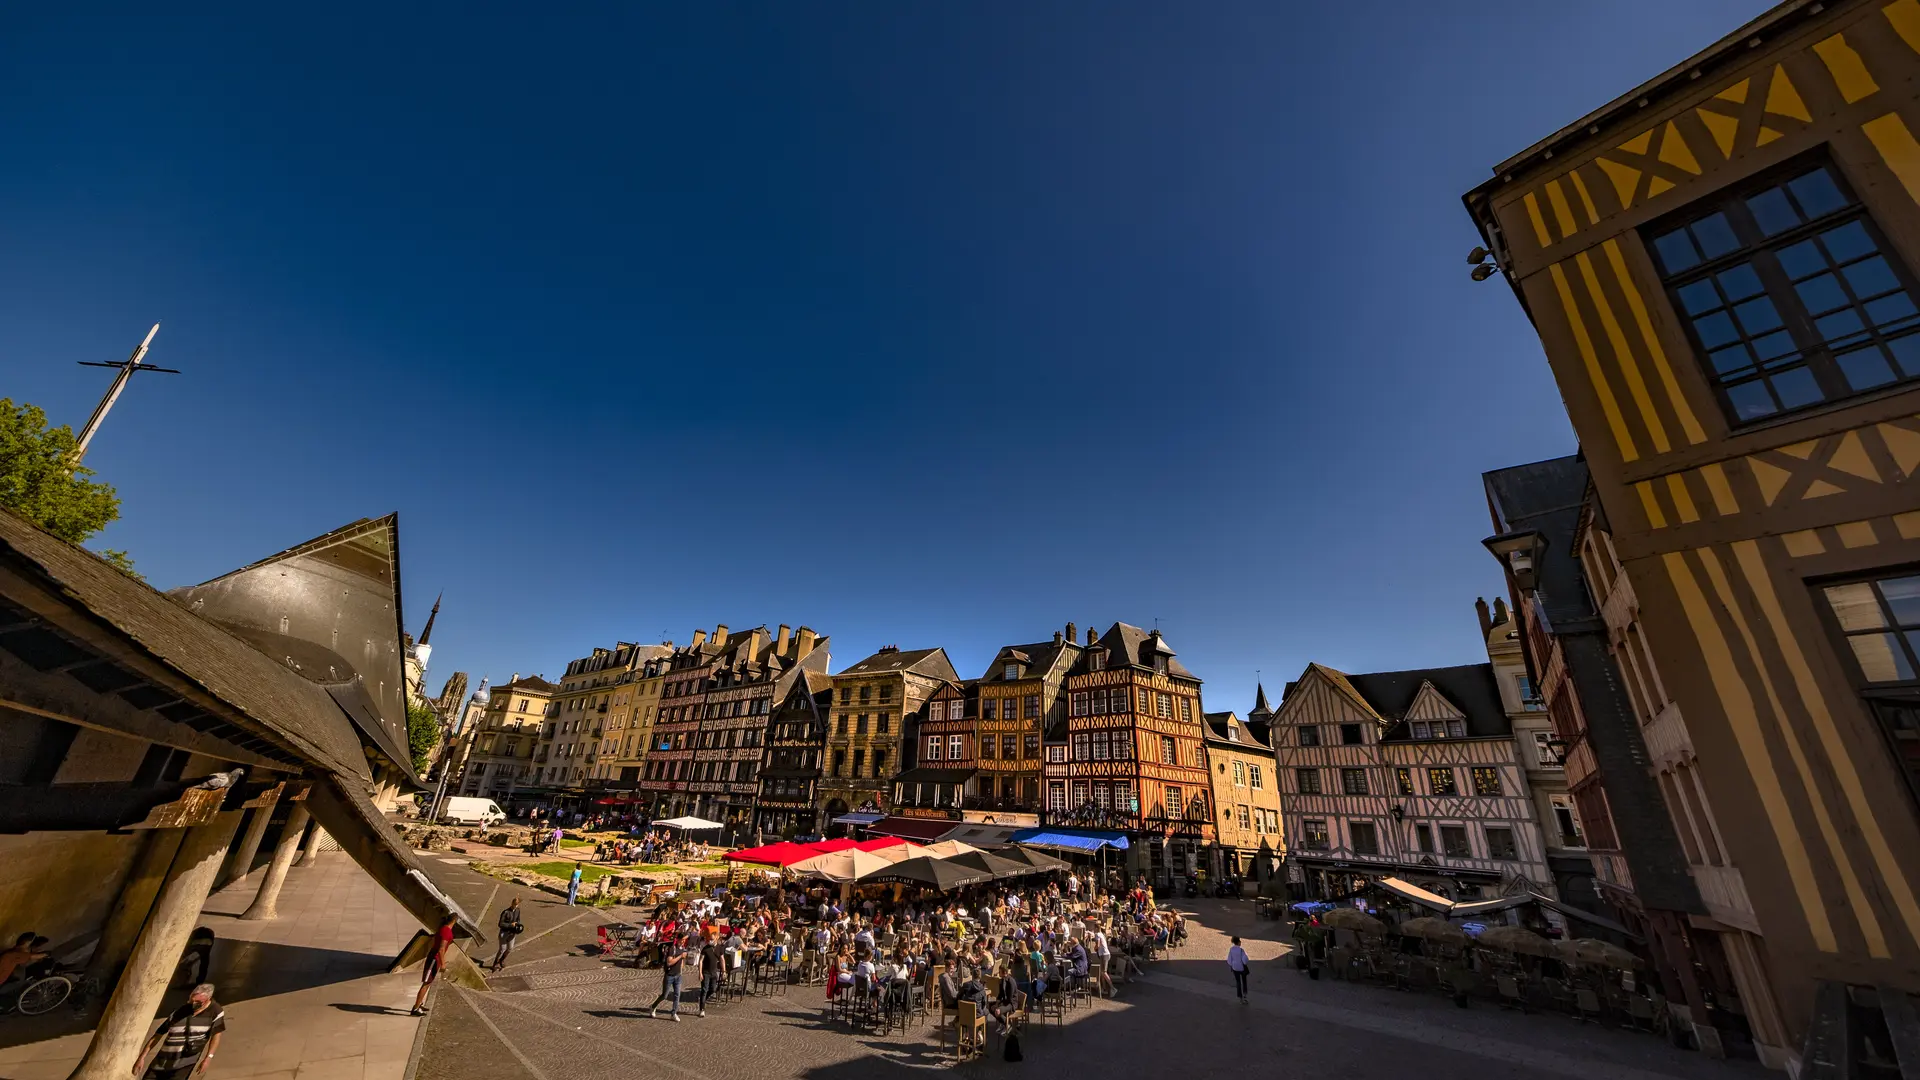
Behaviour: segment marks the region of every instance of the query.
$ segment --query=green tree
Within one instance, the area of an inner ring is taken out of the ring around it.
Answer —
[[[417,774],[425,775],[431,756],[438,747],[442,736],[440,720],[434,709],[427,703],[410,701],[407,706],[407,720],[409,747]]]
[[[90,469],[69,465],[77,440],[70,427],[48,428],[44,410],[0,397],[0,505],[70,543],[80,544],[119,517],[119,501],[113,486],[88,479],[94,474]],[[134,574],[133,565],[124,552],[110,550],[99,553],[127,573]]]

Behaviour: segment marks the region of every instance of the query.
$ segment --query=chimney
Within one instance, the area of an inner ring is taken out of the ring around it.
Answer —
[[[1096,630],[1091,624],[1087,629],[1086,640],[1086,645],[1090,647],[1096,644],[1098,640]]]
[[[1510,617],[1505,598],[1496,597],[1494,604],[1493,626],[1508,622]]]
[[[517,682],[519,678],[519,674],[516,670],[513,674],[509,681],[509,685],[510,684]]]
[[[794,649],[794,658],[797,662],[807,657],[813,650],[816,639],[816,633],[804,625],[798,628],[796,635]]]
[[[703,629],[698,629],[693,633],[689,648],[697,648],[704,644],[707,638],[707,632]]]
[[[1057,647],[1062,644],[1063,636],[1062,631],[1055,631],[1053,635],[1053,644]]]
[[[774,652],[778,655],[785,656],[787,652],[791,633],[789,626],[785,624],[779,624]]]
[[[726,624],[717,624],[712,636],[713,643],[717,646],[724,645],[727,641],[729,629]]]
[[[746,653],[747,661],[751,663],[758,661],[759,655],[767,639],[767,633],[764,627],[758,627],[749,633],[750,639]]]
[[[1068,621],[1065,626],[1064,638],[1067,643],[1073,643],[1078,641],[1077,627],[1074,622]]]
[[[891,644],[881,647],[878,651],[879,655],[897,654],[900,650],[896,644]]]
[[[1476,599],[1475,606],[1483,639],[1490,635],[1493,623],[1490,616],[1487,602],[1483,597]]]

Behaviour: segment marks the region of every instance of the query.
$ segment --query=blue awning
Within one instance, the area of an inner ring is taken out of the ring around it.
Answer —
[[[1015,832],[1009,839],[1011,843],[1091,852],[1107,847],[1123,850],[1130,846],[1128,838],[1124,833],[1100,830],[1056,828],[1035,828]]]
[[[883,819],[886,815],[875,813],[849,813],[831,819],[833,823],[838,823],[854,825],[870,825]]]

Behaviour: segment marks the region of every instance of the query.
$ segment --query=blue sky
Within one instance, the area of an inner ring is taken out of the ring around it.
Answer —
[[[642,4],[560,19],[391,7],[192,20],[10,13],[0,44],[0,394],[43,405],[57,422],[82,423],[109,374],[73,361],[122,359],[154,320],[163,323],[151,360],[186,372],[137,379],[88,457],[123,496],[123,518],[95,543],[127,549],[157,587],[196,582],[361,516],[400,511],[409,624],[444,590],[432,677],[558,671],[597,643],[687,637],[695,626],[804,623],[832,636],[836,671],[884,644],[946,647],[963,674],[979,674],[1000,644],[1044,639],[1063,624],[1158,623],[1218,708],[1246,709],[1258,669],[1274,692],[1312,659],[1357,672],[1481,660],[1471,602],[1499,590],[1479,473],[1573,450],[1572,435],[1533,333],[1504,285],[1471,283],[1464,255],[1477,239],[1458,199],[1499,160],[1703,47],[1767,6],[1757,0],[1617,0],[1611,4]]]

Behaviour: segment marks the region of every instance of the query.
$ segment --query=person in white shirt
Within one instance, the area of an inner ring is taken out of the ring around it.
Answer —
[[[1249,1003],[1248,990],[1248,957],[1241,944],[1241,939],[1236,936],[1231,939],[1231,946],[1227,955],[1227,963],[1233,975],[1237,996],[1244,1006]]]
[[[1092,942],[1092,951],[1096,980],[1102,995],[1111,995],[1114,987],[1108,974],[1108,967],[1110,959],[1110,946],[1105,932],[1096,926],[1091,936]]]

